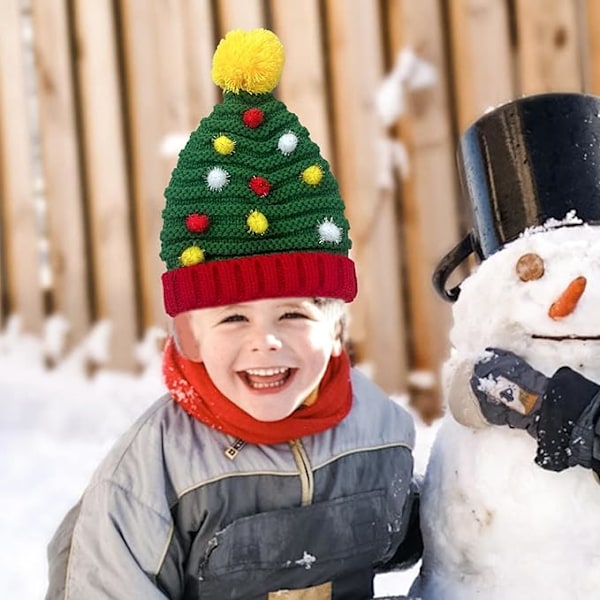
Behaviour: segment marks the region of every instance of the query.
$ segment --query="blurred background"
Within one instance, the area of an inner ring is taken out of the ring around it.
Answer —
[[[140,369],[136,348],[152,331],[159,345],[167,325],[163,312],[160,278],[163,268],[158,256],[164,188],[187,135],[219,100],[219,91],[210,80],[211,58],[219,39],[231,28],[268,27],[277,33],[286,48],[286,64],[277,94],[300,119],[331,164],[346,201],[360,283],[360,295],[352,307],[351,336],[354,356],[389,393],[406,393],[426,421],[440,414],[439,369],[449,350],[450,306],[435,295],[431,282],[434,266],[470,229],[470,212],[459,191],[454,152],[460,132],[488,108],[523,95],[554,91],[600,92],[600,0],[0,0],[0,332],[14,340],[24,335],[50,340],[44,347],[46,366],[55,367],[102,326],[104,345],[87,343],[85,364],[90,373],[99,367],[133,373]]]

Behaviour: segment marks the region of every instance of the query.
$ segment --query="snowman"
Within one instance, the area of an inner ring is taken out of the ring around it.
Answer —
[[[422,491],[421,518],[425,550],[420,574],[409,596],[426,600],[587,599],[600,597],[600,428],[600,115],[600,98],[577,94],[547,94],[519,99],[486,113],[462,136],[458,155],[463,185],[473,210],[473,230],[441,262],[433,278],[439,292],[454,303],[451,354],[442,371],[448,410],[432,449]],[[445,283],[457,266],[474,251],[481,263],[458,287],[448,290]]]

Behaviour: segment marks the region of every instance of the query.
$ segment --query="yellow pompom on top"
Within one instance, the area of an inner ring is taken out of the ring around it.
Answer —
[[[213,82],[227,92],[237,93],[244,91],[253,94],[261,94],[270,92],[278,85],[284,62],[284,49],[278,37],[272,32],[265,29],[258,29],[247,31],[238,29],[229,32],[219,44],[213,57],[212,76]]]

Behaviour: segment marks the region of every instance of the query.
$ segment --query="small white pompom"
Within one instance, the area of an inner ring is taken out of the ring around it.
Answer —
[[[286,156],[292,153],[296,149],[298,142],[298,137],[291,131],[281,135],[278,141],[278,148],[281,153]]]
[[[331,220],[326,218],[323,222],[320,223],[318,227],[319,237],[319,243],[326,243],[326,242],[338,244],[341,242],[342,236],[342,229]]]
[[[229,182],[230,175],[227,171],[219,167],[213,167],[208,173],[206,177],[207,185],[211,191],[218,191],[225,187]]]

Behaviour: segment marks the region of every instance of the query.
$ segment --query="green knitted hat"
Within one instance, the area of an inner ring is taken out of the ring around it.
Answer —
[[[167,269],[162,278],[166,312],[172,316],[189,310],[275,297],[328,297],[351,301],[356,296],[357,288],[354,264],[347,256],[352,243],[348,236],[349,227],[337,182],[308,132],[272,93],[279,80],[284,59],[283,48],[277,36],[268,30],[260,29],[251,31],[232,30],[220,43],[213,58],[212,80],[224,90],[223,100],[198,126],[181,152],[165,193],[161,255]]]

